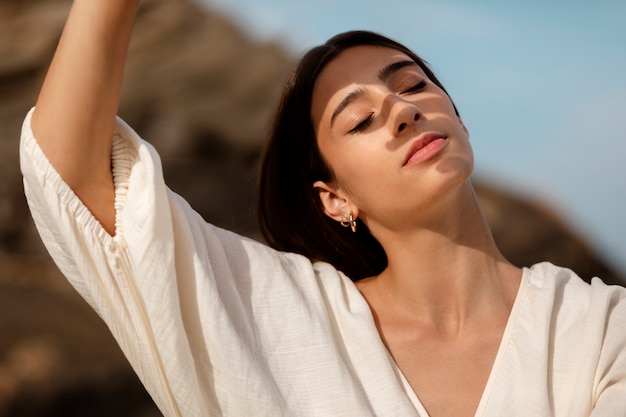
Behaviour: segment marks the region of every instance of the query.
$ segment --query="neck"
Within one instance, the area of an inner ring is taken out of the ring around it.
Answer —
[[[520,274],[519,270],[506,261],[497,248],[488,225],[483,215],[469,180],[456,194],[435,211],[446,216],[429,216],[426,221],[400,232],[378,233],[378,237],[388,256],[388,267],[378,276],[363,282],[360,286],[375,285],[382,297],[387,297],[387,302],[399,311],[436,325],[457,328],[461,327],[465,321],[478,314],[490,314],[489,309],[510,309],[515,296]]]

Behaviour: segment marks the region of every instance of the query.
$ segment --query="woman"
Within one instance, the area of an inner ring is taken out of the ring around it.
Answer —
[[[139,0],[75,0],[62,38],[34,109],[25,120],[21,152],[26,194],[41,237],[64,274],[107,323],[130,362],[166,416],[473,416],[589,416],[626,415],[626,290],[606,286],[598,279],[588,286],[570,271],[546,263],[519,270],[500,255],[478,205],[470,181],[473,161],[468,132],[441,84],[413,52],[379,35],[362,32],[342,34],[306,55],[286,88],[268,146],[261,182],[261,224],[271,248],[206,224],[180,197],[165,188],[157,153],[116,117],[125,56]]]

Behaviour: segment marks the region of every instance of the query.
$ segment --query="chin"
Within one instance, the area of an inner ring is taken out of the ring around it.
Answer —
[[[465,156],[448,156],[440,161],[437,167],[438,172],[446,177],[458,178],[460,182],[470,178],[473,173],[474,165],[474,161],[473,156],[469,157]]]

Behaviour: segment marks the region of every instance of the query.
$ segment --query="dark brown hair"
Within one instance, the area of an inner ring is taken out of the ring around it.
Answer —
[[[387,47],[403,52],[418,64],[430,80],[446,91],[424,61],[412,51],[395,41],[376,33],[365,31],[351,31],[334,36],[325,43],[310,50],[301,58],[285,87],[276,114],[263,159],[259,190],[258,215],[261,232],[269,245],[278,250],[299,253],[313,260],[326,261],[355,281],[381,273],[387,265],[387,257],[382,247],[360,220],[355,234],[345,228],[325,214],[317,192],[312,185],[317,179],[328,183],[334,179],[333,172],[321,155],[318,147],[311,115],[311,103],[315,82],[325,66],[344,51],[355,46],[368,45]]]

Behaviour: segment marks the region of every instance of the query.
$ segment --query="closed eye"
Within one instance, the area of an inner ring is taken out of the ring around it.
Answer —
[[[413,94],[422,91],[426,86],[426,82],[427,81],[423,80],[418,83],[407,89],[401,92],[401,94]]]
[[[370,113],[365,119],[360,122],[353,128],[348,131],[349,134],[353,134],[358,133],[367,129],[373,120],[373,113]]]

